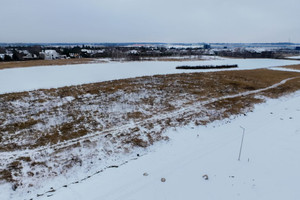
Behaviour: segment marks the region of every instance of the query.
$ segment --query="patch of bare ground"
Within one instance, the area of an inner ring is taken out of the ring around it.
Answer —
[[[164,133],[168,128],[183,126],[188,124],[205,125],[216,120],[220,120],[251,111],[254,105],[264,101],[263,97],[276,98],[296,91],[300,89],[299,73],[261,69],[256,70],[212,72],[206,73],[191,73],[164,75],[149,76],[67,87],[18,93],[13,93],[0,95],[0,180],[13,183],[17,187],[31,188],[33,182],[66,173],[77,167],[91,170],[100,163],[116,155],[127,154],[139,148],[145,148],[158,141],[169,139]],[[272,87],[271,86],[289,78],[295,78]]]
[[[48,60],[39,60],[21,61],[4,62],[0,62],[0,71],[1,69],[14,68],[29,67],[38,66],[43,66],[62,65],[72,65],[77,64],[96,63],[100,63],[105,62],[98,59],[90,58],[81,58],[79,59],[66,59]]]
[[[300,70],[300,65],[288,65],[290,66],[285,66],[279,68],[284,68],[291,69]]]

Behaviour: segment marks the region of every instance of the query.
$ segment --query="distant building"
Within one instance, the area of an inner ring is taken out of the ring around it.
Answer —
[[[81,58],[80,53],[69,53],[70,58]]]
[[[130,54],[138,54],[138,51],[136,50],[131,50],[126,53]]]
[[[38,59],[37,55],[33,54],[32,54],[27,50],[19,50],[18,53],[21,53],[23,55],[22,58],[24,60],[29,60]]]
[[[43,53],[45,57],[45,60],[53,60],[61,58],[60,57],[60,55],[55,51],[57,50],[45,50]]]
[[[28,54],[24,56],[23,57],[24,60],[28,60],[37,59],[37,56],[29,53],[30,54]]]
[[[92,50],[88,49],[81,49],[81,52],[91,54],[92,52]]]
[[[67,55],[59,55],[59,59],[68,59]]]

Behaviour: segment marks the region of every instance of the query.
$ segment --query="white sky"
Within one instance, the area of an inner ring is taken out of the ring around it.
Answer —
[[[49,1],[41,0],[0,0],[0,42],[285,42],[291,40],[291,42],[300,42],[300,0],[183,0],[53,0]]]

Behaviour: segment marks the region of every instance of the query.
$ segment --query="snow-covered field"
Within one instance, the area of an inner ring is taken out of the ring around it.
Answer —
[[[299,186],[300,182],[300,149],[299,145],[300,141],[300,92],[277,100],[269,100],[265,103],[256,107],[253,113],[233,120],[229,123],[216,122],[206,127],[202,126],[198,127],[190,126],[168,131],[167,134],[171,139],[169,143],[165,144],[160,143],[153,146],[151,152],[118,168],[109,169],[87,180],[56,191],[53,196],[49,198],[45,196],[39,199],[63,200],[68,199],[79,200],[83,199],[128,200],[161,200],[203,199],[218,200],[222,199],[263,200],[269,199],[276,200],[288,199],[293,200],[298,200],[300,196]],[[243,148],[240,161],[237,160],[242,136],[242,130],[240,126],[246,128]],[[207,175],[209,180],[204,180],[203,175]],[[165,178],[166,182],[161,182],[161,178]],[[142,176],[145,172],[149,176]]]
[[[300,64],[300,61],[266,59],[220,59],[218,60],[196,61],[169,62],[157,61],[129,62],[115,62],[91,64],[70,65],[62,66],[48,66],[24,68],[5,69],[0,71],[0,94],[5,93],[24,91],[45,88],[52,88],[89,83],[99,82],[111,80],[159,74],[169,74],[187,72],[191,72],[186,70],[176,70],[175,67],[182,65],[229,65],[238,64],[239,69],[246,69],[267,68],[271,67],[296,64]],[[212,70],[193,70],[192,72],[198,71],[214,71]],[[231,69],[222,69],[226,71]]]
[[[25,199],[47,199],[60,200],[67,199],[140,200],[159,200],[204,199],[217,200],[221,199],[262,200],[269,199],[280,200],[284,199],[295,200],[300,199],[299,187],[300,183],[300,124],[300,91],[287,96],[272,100],[268,99],[265,103],[256,105],[254,111],[243,115],[235,115],[223,121],[215,121],[207,125],[196,126],[191,123],[186,126],[166,129],[162,136],[169,136],[169,141],[162,140],[149,147],[134,149],[130,153],[113,156],[102,157],[104,162],[99,168],[99,172],[91,174],[88,168],[76,166],[69,172],[67,177],[62,174],[46,180],[42,179],[44,185],[39,188],[29,187],[28,191],[20,189],[13,191],[11,184],[0,184],[0,200]],[[112,62],[101,64],[89,64],[62,66],[20,68],[0,70],[0,94],[4,93],[65,86],[150,75],[202,71],[220,71],[218,70],[176,70],[175,67],[181,65],[222,65],[239,64],[239,70],[276,67],[285,65],[300,64],[300,61],[261,59],[219,59],[221,60],[169,62],[154,61],[134,62]],[[219,98],[210,98],[207,102],[237,97],[251,98],[250,94],[265,98],[257,93],[283,85],[290,80],[296,81],[300,78],[293,74],[293,78],[288,78],[262,89],[243,89],[248,91],[231,95],[226,92]],[[32,151],[32,158],[43,157],[43,151],[29,150],[22,151],[1,152],[1,156],[12,159],[19,154],[25,155]],[[197,100],[188,110],[182,106],[182,113],[201,111],[203,109]],[[246,129],[240,162],[238,158],[242,136],[242,127]],[[35,107],[30,104],[24,104],[30,112]],[[49,161],[52,168],[61,167]],[[171,117],[175,119],[178,112],[176,109]],[[23,171],[31,173],[32,169],[26,167]],[[98,146],[91,149],[96,151],[103,147]],[[73,156],[62,151],[61,155]],[[10,112],[8,116],[14,116],[16,112]],[[53,98],[56,102],[65,99]],[[21,110],[22,115],[27,115],[25,110]],[[289,70],[282,68],[273,68],[277,70]],[[159,112],[153,118],[160,118]],[[223,111],[213,110],[212,114]],[[1,163],[3,168],[10,165]],[[81,149],[88,155],[87,149]],[[83,163],[93,161],[86,159]],[[45,103],[40,101],[36,106]],[[68,102],[74,100],[67,97]],[[134,96],[137,100],[141,96]],[[135,125],[133,121],[128,125]],[[114,145],[108,142],[109,147]],[[123,107],[115,107],[121,110]],[[92,169],[97,170],[97,166]],[[166,181],[162,182],[163,177]],[[39,176],[30,176],[34,178]]]

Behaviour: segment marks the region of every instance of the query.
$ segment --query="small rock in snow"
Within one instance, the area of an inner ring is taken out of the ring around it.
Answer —
[[[143,176],[148,176],[149,174],[148,173],[144,173]]]
[[[207,174],[206,174],[201,177],[205,180],[208,180],[209,178]]]
[[[17,191],[15,190],[19,187],[18,186],[17,184],[13,184],[12,186],[12,190],[15,191]]]
[[[166,179],[165,178],[161,178],[161,182],[166,182]]]

